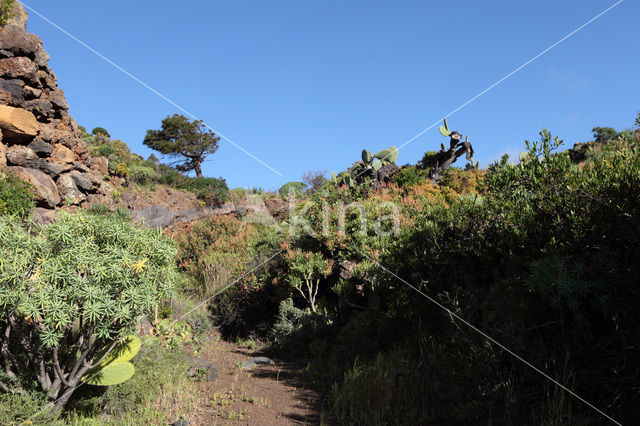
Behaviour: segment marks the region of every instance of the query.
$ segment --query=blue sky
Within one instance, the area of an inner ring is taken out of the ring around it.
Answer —
[[[375,151],[403,143],[611,5],[616,1],[602,0],[516,2],[512,1],[271,1],[143,1],[29,0],[24,2],[283,174],[279,176],[224,140],[203,168],[206,176],[226,178],[229,186],[274,189],[310,170],[342,171],[358,159],[363,148]],[[565,147],[590,138],[592,126],[631,127],[640,107],[639,2],[627,0],[448,119],[451,127],[469,135],[482,168],[505,152],[516,155],[523,149],[525,139],[535,139],[543,125],[565,141]],[[28,29],[41,37],[76,120],[89,129],[98,126],[107,128],[113,137],[126,141],[133,151],[146,157],[152,152],[141,144],[147,129],[158,129],[164,116],[181,112],[31,12]],[[398,164],[416,163],[425,151],[437,149],[443,140],[436,127],[401,149]]]

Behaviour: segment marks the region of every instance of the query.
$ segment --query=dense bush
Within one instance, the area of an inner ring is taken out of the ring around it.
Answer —
[[[415,166],[404,166],[392,177],[392,181],[399,186],[406,188],[417,185],[421,183],[427,178],[428,172]]]
[[[22,218],[29,216],[35,205],[33,197],[33,186],[13,176],[0,173],[0,215],[15,215]]]
[[[0,326],[2,330],[0,359],[3,369],[0,385],[4,390],[21,392],[37,387],[54,400],[53,412],[63,407],[82,380],[83,375],[100,363],[122,337],[131,332],[138,316],[149,312],[169,295],[176,277],[174,245],[155,231],[136,228],[118,214],[99,215],[92,213],[60,214],[57,223],[30,230],[4,217],[0,217],[0,256],[4,261],[0,263],[0,305],[4,308],[0,314]]]
[[[533,421],[538,424],[594,422],[598,415],[510,356],[426,300],[379,266],[387,268],[544,370],[623,423],[637,418],[633,390],[640,382],[633,369],[640,319],[636,307],[640,301],[640,146],[635,134],[619,136],[590,150],[587,161],[577,166],[566,152],[557,152],[562,142],[543,129],[540,141],[527,143],[527,154],[515,165],[505,159],[490,166],[488,171],[449,169],[440,186],[420,181],[409,187],[390,187],[366,192],[326,187],[298,206],[298,212],[312,227],[323,223],[323,213],[328,212],[328,232],[306,233],[302,227],[283,244],[288,256],[275,267],[277,287],[293,299],[282,303],[270,336],[282,350],[304,352],[316,359],[309,368],[325,386],[333,385],[325,415],[328,423],[350,424],[501,423]],[[334,271],[311,275],[317,297],[313,328],[304,328],[308,301],[291,282],[303,283],[306,270],[292,268],[290,261],[303,253],[332,261],[336,265],[348,260],[356,265],[346,278]],[[374,231],[384,201],[398,204],[399,231],[388,236]],[[359,200],[352,208],[339,208]]]

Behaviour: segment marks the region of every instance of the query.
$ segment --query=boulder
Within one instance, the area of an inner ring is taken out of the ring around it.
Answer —
[[[70,175],[77,187],[81,189],[86,192],[92,190],[94,185],[91,178],[86,174],[74,171],[69,174]]]
[[[3,28],[0,28],[0,50],[10,51],[16,56],[31,56],[40,48],[41,44],[40,38],[33,34],[29,33],[18,27],[13,25],[8,25]]]
[[[247,369],[252,368],[258,366],[271,365],[275,365],[274,361],[268,358],[264,357],[254,357],[245,361],[242,366],[243,369]]]
[[[52,153],[53,147],[52,145],[41,138],[37,138],[27,146],[36,153],[39,157],[45,157]]]
[[[31,149],[25,146],[19,145],[15,145],[9,147],[6,154],[6,160],[9,165],[26,167],[33,168],[37,168],[40,160],[36,153]]]
[[[24,108],[29,111],[33,113],[36,118],[40,120],[48,118],[51,114],[53,109],[51,104],[48,100],[40,99],[34,99],[25,102]]]
[[[20,143],[32,139],[38,134],[38,123],[34,115],[28,111],[25,110],[4,105],[0,105],[0,129],[3,131],[4,141],[11,143]]]
[[[86,200],[86,196],[80,191],[76,185],[72,175],[68,174],[63,174],[58,178],[57,182],[57,186],[59,193],[66,203],[68,203],[76,205],[81,203]]]
[[[40,123],[42,122],[38,123],[39,129],[39,136],[44,139],[48,141],[52,139],[55,133],[55,128],[52,124],[44,123]]]
[[[192,357],[192,365],[188,368],[187,373],[189,377],[193,377],[201,380],[207,382],[214,382],[218,375],[218,371],[214,363],[206,361],[200,358]]]
[[[38,68],[36,64],[27,57],[12,57],[8,58],[0,59],[0,77],[12,79],[16,79],[27,80],[31,82],[38,82]]]
[[[16,107],[24,108],[25,104],[25,98],[24,81],[17,79],[0,79],[0,103],[5,104]]]
[[[75,160],[75,156],[73,151],[61,144],[57,144],[53,146],[52,151],[50,155],[50,162],[61,164],[72,164]]]
[[[30,182],[35,187],[36,193],[35,199],[36,205],[40,207],[53,208],[60,204],[61,200],[56,185],[50,177],[41,171],[35,169],[16,166],[11,167],[7,167],[7,171],[23,180]]]
[[[57,214],[56,210],[53,210],[37,207],[32,211],[31,218],[36,224],[45,225],[53,223],[57,220]]]
[[[62,173],[69,171],[73,167],[69,164],[59,164],[50,162],[44,159],[41,159],[38,168],[50,176],[55,179]]]
[[[53,91],[47,92],[43,94],[43,99],[47,99],[54,108],[59,109],[68,110],[69,108],[68,104],[64,96],[64,92],[60,89],[58,89]]]

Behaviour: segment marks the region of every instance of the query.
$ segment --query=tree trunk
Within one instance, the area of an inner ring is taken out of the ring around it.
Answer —
[[[72,395],[75,390],[76,386],[75,385],[72,387],[70,387],[66,389],[60,397],[56,400],[54,405],[50,412],[53,414],[59,412],[66,404]]]
[[[194,161],[194,169],[196,173],[196,176],[199,178],[203,177],[201,167],[201,162],[199,161]]]

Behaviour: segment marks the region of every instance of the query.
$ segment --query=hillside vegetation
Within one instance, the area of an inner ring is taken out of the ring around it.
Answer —
[[[473,162],[465,168],[438,169],[438,183],[433,183],[437,152],[428,152],[418,163],[396,167],[394,147],[376,156],[365,150],[353,167],[328,179],[314,178],[314,187],[291,181],[276,194],[252,191],[262,201],[278,199],[291,207],[289,213],[275,223],[236,213],[188,223],[161,234],[134,226],[126,210],[111,212],[100,204],[46,226],[33,225],[24,219],[31,206],[29,188],[7,179],[0,180],[0,233],[10,240],[0,261],[0,326],[20,330],[1,342],[6,349],[0,357],[2,367],[27,366],[1,376],[0,424],[48,417],[47,400],[63,410],[46,421],[75,424],[170,423],[182,416],[189,420],[207,405],[195,392],[199,375],[188,377],[189,357],[204,349],[213,323],[228,341],[260,342],[269,354],[304,361],[305,380],[322,390],[325,398],[317,402],[318,420],[325,424],[605,424],[606,418],[509,353],[513,352],[622,424],[633,424],[638,417],[640,310],[640,130],[619,131],[595,128],[594,141],[563,151],[562,141],[543,128],[539,140],[527,143],[517,163],[506,156],[482,170]],[[165,184],[195,191],[205,202],[218,203],[227,195],[225,181],[188,178],[151,158],[146,161],[103,132],[84,135],[92,154],[109,158],[109,176],[137,185]],[[59,392],[90,380],[72,370],[88,346],[89,370],[109,367],[109,362],[127,362],[136,367],[132,377],[112,386],[79,385],[66,404],[57,404]],[[100,350],[125,344],[139,331],[145,339],[140,353],[100,363]]]

